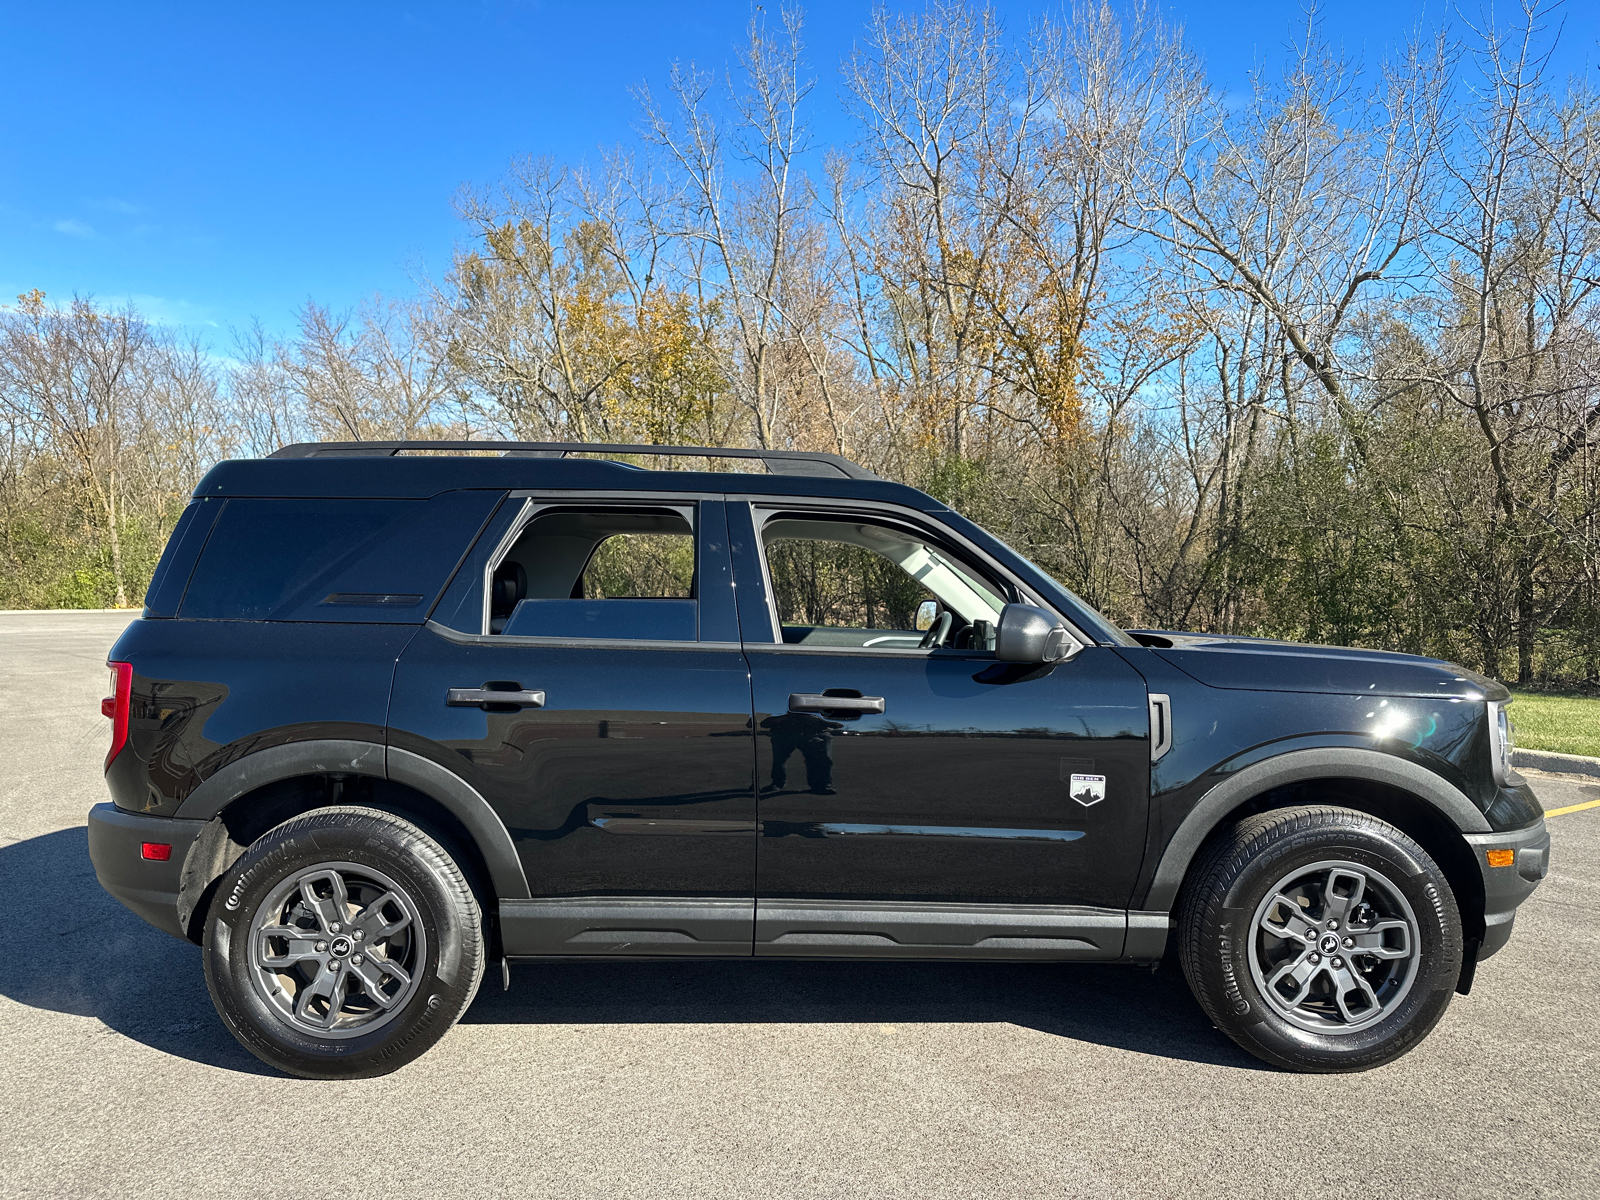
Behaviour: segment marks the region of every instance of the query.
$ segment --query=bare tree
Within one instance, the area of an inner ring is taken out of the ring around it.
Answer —
[[[796,256],[808,240],[807,215],[814,197],[796,161],[808,149],[809,133],[802,111],[813,84],[802,75],[801,18],[794,8],[780,11],[781,34],[771,38],[762,20],[752,20],[741,63],[742,83],[726,82],[735,115],[724,127],[711,108],[716,76],[691,66],[674,65],[668,84],[677,111],[671,115],[642,90],[649,139],[663,150],[683,179],[680,203],[681,233],[705,247],[695,286],[709,290],[729,323],[727,378],[750,416],[757,446],[772,447],[784,438],[784,402],[793,385],[793,374],[780,365],[788,341],[797,341],[828,409],[834,444],[840,441],[838,417],[823,349],[799,308],[806,304],[804,275],[794,270]],[[749,178],[729,179],[729,153],[750,171]]]
[[[45,305],[44,295],[36,291],[19,297],[18,309],[0,328],[0,400],[37,445],[50,445],[71,465],[73,482],[93,504],[107,539],[117,607],[128,606],[130,594],[122,554],[123,441],[137,420],[140,380],[134,372],[135,361],[148,344],[149,330],[133,311],[101,312],[88,299],[76,298],[67,310]]]
[[[458,377],[449,357],[447,337],[429,299],[394,301],[376,297],[355,313],[338,315],[312,303],[301,309],[299,335],[294,342],[277,346],[277,367],[280,377],[299,398],[309,424],[320,436],[356,440],[464,435],[470,430]]]
[[[82,296],[66,307],[50,306],[38,291],[23,294],[15,308],[0,314],[0,403],[8,435],[5,489],[14,520],[53,521],[58,532],[67,534],[72,513],[80,514],[110,582],[110,599],[121,608],[135,601],[154,564],[151,542],[169,528],[201,475],[219,455],[221,415],[215,369],[199,344],[149,326],[134,309],[104,310]]]

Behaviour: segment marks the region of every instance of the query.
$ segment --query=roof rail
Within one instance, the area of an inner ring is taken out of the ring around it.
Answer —
[[[503,456],[564,458],[573,453],[616,455],[623,454],[669,455],[761,460],[772,474],[876,480],[880,477],[844,458],[832,454],[782,450],[587,443],[465,440],[461,441],[376,441],[299,443],[283,447],[267,457],[275,459],[325,457],[389,457],[405,450],[447,451],[501,450]]]

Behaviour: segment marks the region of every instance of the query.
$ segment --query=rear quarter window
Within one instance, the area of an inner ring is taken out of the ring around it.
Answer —
[[[341,622],[420,623],[490,513],[503,497],[502,492],[456,491],[424,500],[376,499],[235,498],[226,501],[190,579],[178,614],[181,618]]]
[[[152,617],[170,617],[176,614],[199,554],[223,505],[222,501],[199,499],[189,503],[177,522],[154,572],[145,597],[145,615]]]

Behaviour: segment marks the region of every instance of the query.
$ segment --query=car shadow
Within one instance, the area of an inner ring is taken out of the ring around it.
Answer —
[[[1168,1058],[1253,1070],[1270,1070],[1211,1027],[1176,970],[1046,964],[849,961],[680,961],[650,962],[585,961],[528,963],[513,965],[511,991],[501,991],[499,970],[492,969],[463,1021],[474,1024],[867,1023],[1010,1023],[1056,1036]],[[215,1014],[203,979],[199,949],[150,927],[103,891],[88,859],[86,829],[77,827],[0,846],[0,946],[0,994],[31,1007],[98,1019],[111,1030],[160,1051],[218,1068],[256,1075],[278,1076],[237,1044]]]
[[[498,970],[490,971],[463,1023],[588,1025],[715,1023],[1007,1023],[1070,1039],[1168,1058],[1250,1070],[1272,1071],[1213,1028],[1189,992],[1180,971],[1115,965],[844,960],[687,960],[649,962],[527,962],[512,965],[510,991],[503,991]]]
[[[162,1052],[240,1073],[278,1076],[237,1043],[219,1021],[205,985],[199,948],[149,926],[101,889],[88,856],[86,827],[76,827],[0,846],[0,911],[8,915],[0,925],[0,994],[27,1006],[96,1019],[114,1031]]]

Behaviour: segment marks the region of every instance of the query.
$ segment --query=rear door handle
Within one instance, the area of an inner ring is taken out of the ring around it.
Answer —
[[[488,708],[492,705],[541,708],[545,705],[546,695],[543,690],[498,690],[481,688],[447,688],[447,706],[476,707]]]
[[[789,698],[789,710],[793,712],[822,712],[826,711],[870,713],[882,714],[885,710],[885,698],[866,696],[843,696],[808,693],[792,693]]]

